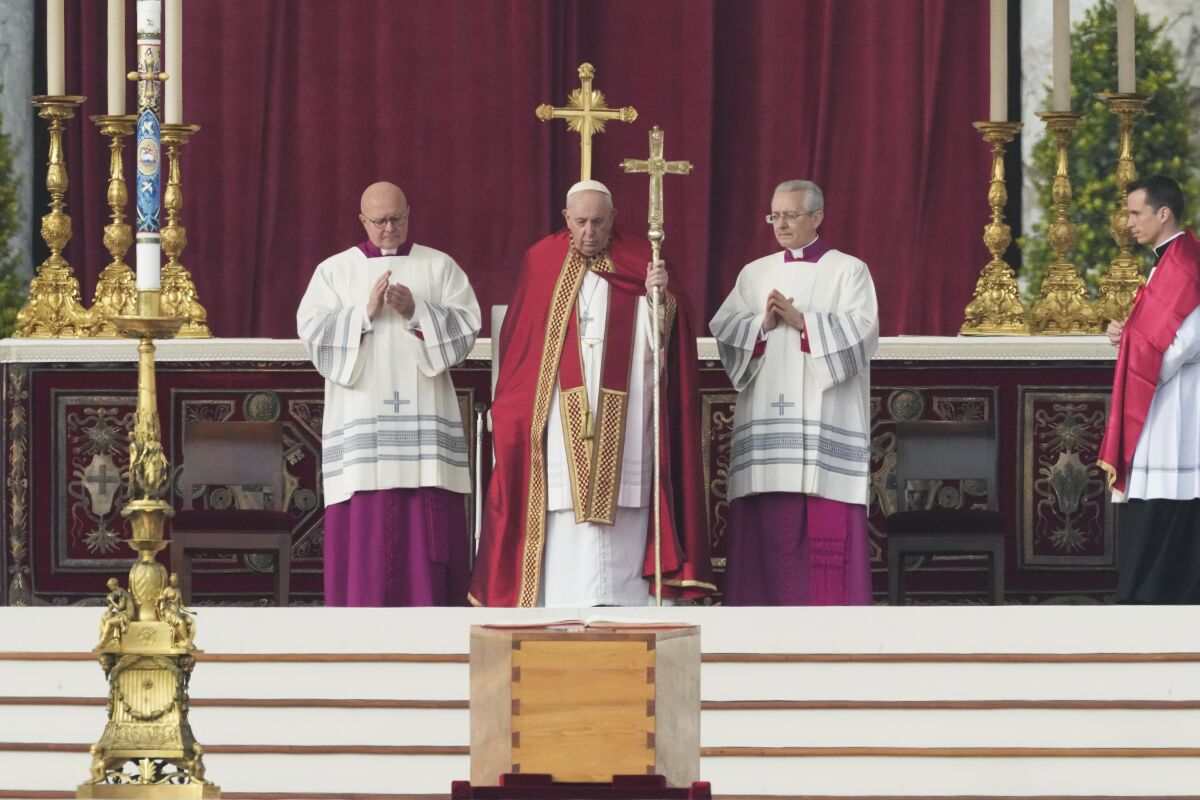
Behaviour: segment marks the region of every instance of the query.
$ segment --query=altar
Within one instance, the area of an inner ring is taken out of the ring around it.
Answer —
[[[922,419],[995,419],[998,433],[1000,509],[1008,521],[1006,601],[1026,604],[1103,602],[1115,587],[1113,513],[1096,459],[1108,403],[1114,351],[1100,336],[943,338],[914,336],[883,339],[872,365],[870,541],[876,600],[886,598],[886,516],[895,507],[895,422]],[[0,597],[4,605],[96,603],[106,579],[128,567],[126,520],[118,514],[125,501],[128,436],[136,403],[136,342],[116,340],[9,340],[0,342],[3,383],[5,482]],[[294,519],[292,595],[294,604],[322,603],[322,504],[320,469],[323,384],[297,340],[215,339],[160,341],[157,354],[158,401],[176,508],[180,506],[178,479],[184,426],[192,420],[280,421],[284,429],[287,509]],[[735,399],[710,338],[699,340],[701,436],[712,558],[719,577],[724,565],[727,511],[726,476]],[[272,564],[265,555],[214,554],[194,560],[194,590],[197,604],[258,604],[270,597]],[[910,570],[908,601],[923,604],[983,602],[984,565],[972,556],[925,561]],[[453,371],[467,439],[490,453],[485,413],[491,398],[491,341],[480,338],[466,361]],[[940,488],[935,502],[951,507],[971,503],[979,488],[968,483]],[[254,500],[217,486],[196,502],[219,508]],[[475,520],[475,494],[465,498],[468,520]],[[485,456],[479,473],[485,486],[491,460]]]

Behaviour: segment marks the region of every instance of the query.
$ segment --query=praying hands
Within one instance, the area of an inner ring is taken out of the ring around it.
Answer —
[[[385,296],[389,286],[390,270],[385,272],[380,276],[372,287],[370,291],[367,303],[367,310],[368,318],[373,321],[384,304]]]
[[[777,290],[772,290],[767,300],[764,320],[762,326],[765,333],[774,329],[781,322],[797,330],[804,330],[804,316],[792,304],[795,298],[787,298]]]
[[[394,284],[387,287],[386,292],[386,304],[402,315],[405,320],[411,319],[415,309],[415,303],[411,291],[402,284]]]

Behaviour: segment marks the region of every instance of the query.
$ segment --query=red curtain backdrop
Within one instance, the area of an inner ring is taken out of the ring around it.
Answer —
[[[623,157],[646,157],[651,124],[666,130],[666,157],[695,163],[691,176],[665,178],[667,264],[704,321],[716,310],[744,263],[779,249],[763,219],[776,183],[793,177],[815,180],[827,194],[823,234],[834,246],[867,261],[880,297],[883,334],[954,334],[987,254],[980,240],[987,213],[988,152],[970,124],[987,114],[987,0],[520,0],[185,0],[184,5],[184,121],[203,127],[183,152],[184,219],[190,243],[184,254],[216,336],[295,338],[294,312],[312,271],[322,259],[365,238],[357,217],[359,194],[372,180],[389,179],[404,187],[412,207],[411,239],[450,252],[469,273],[483,306],[507,302],[523,249],[560,226],[564,192],[578,176],[579,140],[561,121],[542,123],[532,113],[539,103],[564,104],[581,61],[591,62],[610,106],[636,106],[635,124],[611,123],[594,144],[593,175],[614,190],[619,226],[636,235],[646,230],[646,176],[626,176],[617,167]],[[108,162],[106,143],[86,117],[105,112],[105,3],[68,0],[68,93],[88,95],[80,117],[68,123],[69,207],[76,231],[67,251],[88,303],[108,255],[101,244]],[[134,2],[127,13],[132,43]]]

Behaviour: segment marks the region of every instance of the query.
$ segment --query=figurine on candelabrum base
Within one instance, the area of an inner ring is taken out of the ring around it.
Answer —
[[[87,99],[81,96],[34,96],[29,99],[38,110],[38,116],[49,121],[49,150],[46,186],[50,196],[50,212],[41,219],[41,235],[50,250],[50,255],[39,267],[31,282],[28,298],[18,313],[14,337],[65,338],[86,336],[92,319],[82,305],[78,281],[62,252],[72,236],[71,219],[66,212],[65,196],[69,184],[63,146],[63,122],[74,117],[76,108]]]
[[[1114,178],[1117,191],[1117,204],[1110,218],[1110,234],[1119,248],[1118,255],[1113,258],[1099,281],[1100,298],[1097,303],[1097,312],[1100,320],[1123,320],[1128,317],[1137,291],[1145,282],[1140,263],[1132,254],[1133,238],[1128,226],[1127,201],[1127,185],[1138,178],[1132,148],[1132,133],[1135,118],[1143,112],[1151,96],[1140,93],[1101,93],[1097,96],[1119,120],[1119,154]]]
[[[992,255],[991,261],[985,265],[977,281],[973,299],[964,310],[964,322],[960,330],[961,335],[1028,335],[1029,329],[1026,312],[1020,301],[1018,288],[1013,270],[1003,259],[1003,255],[1011,243],[1011,229],[1004,221],[1004,207],[1007,201],[1004,161],[1004,146],[1012,142],[1022,125],[1017,122],[978,122],[973,124],[992,148],[992,165],[988,196],[992,220],[985,226],[983,239],[985,246]]]
[[[212,334],[207,324],[207,313],[200,301],[191,275],[179,258],[187,244],[186,230],[181,221],[183,195],[180,177],[180,148],[200,129],[198,125],[164,124],[161,129],[162,141],[166,149],[168,164],[168,176],[163,201],[167,219],[161,231],[162,249],[167,258],[161,273],[162,295],[162,308],[165,315],[188,319],[178,334],[178,338],[210,338]]]
[[[1055,207],[1055,218],[1049,225],[1048,239],[1057,256],[1043,281],[1040,294],[1031,311],[1034,332],[1050,334],[1090,334],[1099,332],[1096,310],[1089,305],[1086,286],[1076,266],[1067,257],[1076,240],[1075,225],[1069,220],[1069,211],[1072,195],[1068,172],[1069,162],[1069,137],[1084,115],[1073,112],[1038,112],[1047,128],[1056,138],[1056,170],[1052,188],[1052,196]]]
[[[157,554],[167,546],[163,527],[173,508],[163,499],[168,487],[168,465],[161,445],[154,366],[154,338],[171,338],[187,321],[180,318],[125,315],[108,320],[120,334],[139,338],[138,400],[130,448],[129,501],[121,513],[130,521],[131,535],[128,542],[137,555],[128,575],[128,590],[115,578],[109,579],[106,606],[99,625],[99,645],[94,649],[108,681],[107,722],[100,740],[91,747],[90,778],[78,787],[77,798],[124,798],[210,800],[220,797],[220,788],[206,779],[202,746],[196,742],[190,727],[188,685],[199,651],[195,646],[196,627],[194,615],[184,604],[177,577],[157,561]],[[140,302],[147,308],[158,303]]]
[[[109,139],[110,165],[106,198],[110,208],[111,222],[104,227],[103,243],[113,259],[100,273],[90,311],[91,317],[90,335],[94,337],[114,337],[119,335],[109,318],[113,316],[136,314],[137,308],[137,292],[134,272],[124,259],[133,241],[132,227],[123,220],[128,200],[128,191],[123,172],[122,154],[124,138],[134,132],[136,117],[132,115],[103,115],[90,118]]]

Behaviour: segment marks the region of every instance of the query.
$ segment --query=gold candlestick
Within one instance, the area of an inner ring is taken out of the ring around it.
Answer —
[[[1025,309],[1021,303],[1013,269],[1003,259],[1003,255],[1011,243],[1011,228],[1004,221],[1004,207],[1007,201],[1007,193],[1005,185],[1004,146],[1012,142],[1022,126],[1020,122],[975,122],[974,126],[992,147],[991,179],[987,196],[991,212],[991,220],[984,228],[983,242],[993,257],[983,269],[975,287],[974,298],[966,307],[960,335],[1027,335],[1029,330]]]
[[[50,250],[50,255],[39,267],[31,282],[28,299],[18,313],[16,328],[12,336],[42,338],[86,336],[92,318],[82,306],[78,281],[62,253],[72,234],[70,216],[65,213],[65,196],[69,183],[62,142],[64,120],[74,117],[75,109],[86,100],[84,96],[32,96],[29,101],[39,109],[38,116],[49,121],[50,139],[46,185],[50,195],[50,213],[42,217],[41,234]]]
[[[1115,176],[1117,191],[1117,206],[1110,218],[1110,232],[1119,250],[1099,282],[1100,297],[1097,303],[1097,310],[1100,320],[1123,320],[1129,316],[1135,293],[1145,282],[1139,263],[1132,255],[1133,237],[1128,227],[1127,200],[1127,185],[1137,178],[1132,149],[1132,133],[1135,118],[1143,112],[1151,96],[1139,93],[1098,93],[1098,97],[1119,120],[1119,153]]]
[[[108,721],[100,740],[91,747],[90,780],[78,787],[77,798],[192,798],[199,800],[220,797],[220,788],[206,780],[202,746],[195,741],[188,718],[188,684],[196,660],[195,619],[183,603],[176,579],[157,560],[157,554],[168,545],[163,533],[164,521],[173,514],[171,505],[162,498],[167,493],[169,466],[162,447],[157,402],[153,339],[173,337],[187,321],[181,317],[117,315],[107,320],[120,335],[139,338],[138,395],[134,427],[130,440],[129,501],[121,513],[130,520],[132,534],[128,542],[138,555],[129,572],[127,591],[115,578],[108,581],[107,607],[99,623],[100,640],[95,650],[109,683]],[[142,291],[139,296],[139,308],[157,307],[156,291]],[[134,773],[124,771],[132,761]]]
[[[1075,226],[1068,217],[1072,194],[1068,173],[1070,136],[1085,114],[1072,112],[1037,112],[1056,139],[1056,169],[1052,189],[1052,196],[1055,207],[1055,218],[1049,225],[1048,239],[1057,256],[1043,281],[1040,296],[1033,306],[1031,314],[1034,331],[1040,333],[1063,334],[1090,334],[1098,331],[1096,310],[1088,304],[1086,285],[1075,265],[1069,260],[1068,254],[1076,242]]]
[[[162,313],[167,316],[182,318],[188,320],[178,334],[179,338],[210,338],[212,334],[207,324],[207,312],[198,300],[197,292],[190,273],[178,259],[187,244],[186,230],[180,221],[183,202],[179,163],[179,149],[200,129],[198,125],[162,124],[161,139],[166,149],[168,161],[168,176],[163,201],[167,220],[161,232],[162,249],[168,259],[161,272],[162,296]]]
[[[124,222],[125,209],[128,202],[128,192],[123,170],[123,139],[134,132],[137,117],[130,115],[101,115],[90,117],[104,135],[109,137],[110,164],[106,198],[109,205],[112,221],[104,227],[103,243],[113,259],[99,275],[90,312],[92,316],[90,335],[94,337],[114,337],[119,335],[109,318],[115,315],[131,315],[137,312],[137,292],[134,271],[123,260],[133,241],[131,226]]]

